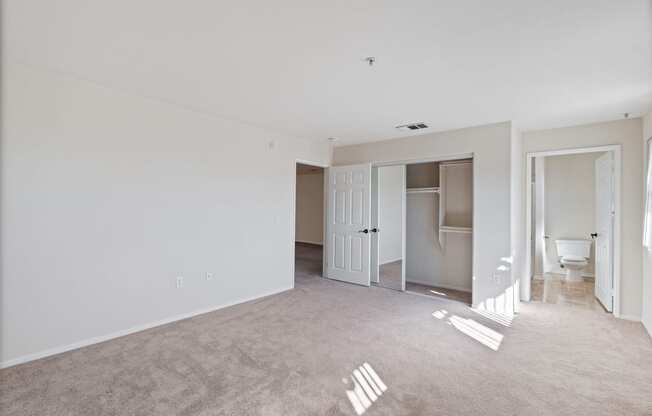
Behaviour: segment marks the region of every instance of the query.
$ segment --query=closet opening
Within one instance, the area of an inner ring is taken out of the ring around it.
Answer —
[[[300,162],[296,162],[295,200],[295,225],[294,268],[295,283],[302,282],[307,283],[316,278],[322,277],[323,265],[323,244],[325,220],[324,215],[324,177],[325,171],[324,167]]]
[[[472,304],[473,228],[473,158],[375,166],[372,170],[372,230],[378,230],[371,237],[371,281],[378,286],[428,296]]]

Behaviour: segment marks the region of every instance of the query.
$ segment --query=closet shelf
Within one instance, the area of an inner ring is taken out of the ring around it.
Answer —
[[[446,226],[440,226],[440,232],[449,233],[454,233],[471,234],[472,232],[472,228],[470,227],[447,226]]]
[[[423,188],[406,188],[406,192],[409,194],[432,193],[439,193],[441,188],[437,187],[425,187]]]

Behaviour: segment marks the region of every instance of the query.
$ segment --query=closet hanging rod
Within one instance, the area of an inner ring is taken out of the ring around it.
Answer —
[[[426,193],[439,193],[441,188],[437,187],[425,187],[423,188],[406,188],[406,192],[409,194]]]
[[[461,160],[459,161],[448,161],[440,162],[440,165],[447,166],[460,165],[471,164],[474,162],[471,160]]]

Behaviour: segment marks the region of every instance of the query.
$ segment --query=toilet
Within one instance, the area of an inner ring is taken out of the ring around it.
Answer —
[[[561,266],[567,271],[566,275],[567,281],[582,281],[582,272],[588,264],[588,260],[590,256],[591,245],[592,241],[583,239],[564,239],[562,240],[556,240],[557,252]]]

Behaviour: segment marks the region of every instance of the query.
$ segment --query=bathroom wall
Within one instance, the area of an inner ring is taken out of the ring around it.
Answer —
[[[544,203],[544,234],[549,237],[545,243],[547,255],[543,262],[544,272],[565,273],[559,266],[555,240],[560,239],[590,239],[590,234],[595,231],[595,160],[605,153],[587,153],[585,154],[550,156],[545,158]],[[584,276],[593,276],[594,270],[593,251],[589,263],[584,272]]]

